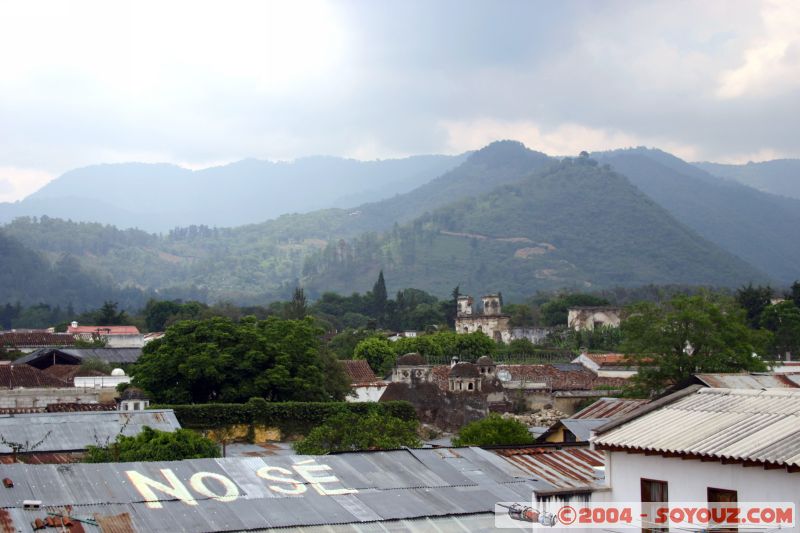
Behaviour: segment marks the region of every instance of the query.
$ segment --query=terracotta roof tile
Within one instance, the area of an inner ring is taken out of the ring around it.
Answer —
[[[366,360],[340,360],[341,363],[346,373],[350,379],[351,383],[369,383],[377,381],[377,378]]]
[[[106,376],[103,372],[96,370],[84,370],[81,365],[56,364],[50,366],[43,370],[46,374],[71,383],[75,377],[102,376]]]
[[[74,346],[76,341],[73,335],[61,333],[52,333],[44,331],[13,331],[0,333],[0,346],[15,348],[27,348],[57,346]]]
[[[87,334],[110,335],[137,335],[140,333],[137,327],[133,326],[69,326],[66,331],[71,334]]]
[[[70,383],[49,375],[42,371],[29,365],[23,364],[18,365],[14,364],[10,365],[0,365],[0,388],[4,388],[8,389],[13,388],[64,388],[73,386]]]

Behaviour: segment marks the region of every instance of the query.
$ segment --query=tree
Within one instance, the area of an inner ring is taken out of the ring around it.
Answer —
[[[505,418],[493,412],[487,417],[470,423],[460,429],[457,436],[452,441],[454,446],[480,446],[503,445],[519,445],[532,443],[533,439],[526,426],[517,420],[510,418]]]
[[[791,287],[789,296],[797,307],[800,308],[800,280],[794,282]]]
[[[95,319],[96,325],[106,326],[115,325],[127,324],[127,317],[125,311],[117,311],[118,306],[118,302],[105,301],[101,308],[95,313]]]
[[[297,320],[302,319],[307,315],[307,303],[303,288],[297,286],[294,290],[292,300],[286,304],[284,315],[288,319],[293,319]]]
[[[342,413],[331,418],[323,424],[314,428],[306,437],[293,445],[298,454],[319,455],[334,452],[368,450],[387,450],[419,446],[420,442],[417,433],[418,423],[414,421],[407,421],[388,415],[379,414],[373,411],[365,416],[351,413]]]
[[[387,301],[388,299],[386,286],[383,271],[381,270],[378,278],[373,287],[372,293],[373,303],[375,315],[381,325],[385,316]]]
[[[774,333],[771,347],[775,355],[783,355],[787,353],[800,353],[800,310],[791,300],[767,307],[761,314],[761,326]]]
[[[174,301],[158,301],[154,299],[150,299],[147,303],[143,311],[146,328],[151,332],[163,331],[167,324],[167,322],[170,317],[179,313],[181,309],[181,303]]]
[[[179,429],[173,432],[159,431],[145,425],[137,436],[126,436],[119,433],[114,442],[107,445],[89,446],[83,461],[89,463],[127,462],[156,461],[176,461],[188,459],[213,458],[220,456],[219,446],[211,440],[189,429]]]
[[[322,331],[316,327],[312,317],[301,320],[286,320],[275,317],[260,321],[250,316],[238,322],[220,316],[205,320],[181,321],[167,328],[165,336],[145,346],[142,356],[132,370],[133,383],[150,393],[154,401],[175,403],[242,402],[252,397],[261,397],[271,401],[323,401],[343,399],[350,390],[341,379],[342,369],[328,364],[320,339]]]
[[[663,304],[642,303],[631,306],[628,318],[622,322],[621,327],[624,341],[622,347],[632,361],[639,365],[638,374],[632,379],[633,385],[629,392],[634,395],[654,396],[700,372],[730,372],[767,370],[762,359],[754,354],[763,354],[769,340],[769,333],[748,328],[746,313],[731,300],[706,294],[693,296],[679,296]]]
[[[771,286],[760,286],[754,287],[751,283],[736,290],[736,300],[741,307],[744,308],[747,314],[747,320],[751,327],[755,328],[759,327],[760,317],[765,308],[770,305],[773,293]]]
[[[395,358],[395,351],[387,339],[376,337],[370,337],[358,343],[355,348],[353,354],[353,359],[362,359],[366,360],[375,373],[379,375],[384,375],[389,372],[394,364]]]

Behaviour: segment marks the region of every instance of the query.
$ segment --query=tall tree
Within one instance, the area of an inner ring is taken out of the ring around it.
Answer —
[[[302,319],[307,315],[307,303],[303,287],[296,287],[294,290],[292,300],[286,305],[285,312],[285,317],[289,319],[293,319],[297,320]]]
[[[772,348],[775,355],[795,354],[800,353],[800,309],[791,301],[786,301],[768,307],[761,313],[761,323],[763,327],[774,333]]]
[[[800,309],[800,281],[795,281],[792,285],[790,291],[790,296],[796,306]]]
[[[751,283],[736,290],[736,300],[740,306],[744,308],[747,314],[747,320],[751,327],[758,328],[761,315],[765,308],[770,305],[773,293],[771,286],[753,286]]]
[[[679,296],[664,304],[644,303],[631,306],[629,316],[621,324],[624,341],[622,348],[640,368],[633,381],[632,394],[654,396],[700,372],[766,371],[766,364],[757,354],[764,355],[770,336],[766,331],[755,331],[748,326],[745,312],[732,301],[703,294],[695,296]]]
[[[388,297],[383,271],[381,270],[372,290],[373,303],[376,317],[381,325],[385,316]]]

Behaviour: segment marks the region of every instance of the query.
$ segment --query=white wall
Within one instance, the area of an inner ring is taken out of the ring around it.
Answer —
[[[131,379],[131,376],[87,376],[83,377],[74,377],[74,386],[81,388],[113,388],[122,383],[130,383]]]
[[[668,481],[668,494],[671,501],[706,502],[708,487],[736,490],[739,502],[794,502],[800,509],[800,473],[788,473],[785,469],[777,470],[766,470],[762,467],[744,467],[738,464],[726,465],[716,462],[702,462],[698,460],[686,460],[620,452],[607,452],[608,464],[606,470],[606,477],[610,482],[612,501],[621,502],[640,501],[640,478]]]
[[[354,388],[355,396],[349,395],[346,397],[346,401],[351,402],[377,402],[387,387],[387,385],[377,385],[375,386],[362,386]]]
[[[106,399],[100,389],[56,388],[19,388],[0,390],[0,408],[24,408],[45,407],[50,404],[57,403],[98,403]]]

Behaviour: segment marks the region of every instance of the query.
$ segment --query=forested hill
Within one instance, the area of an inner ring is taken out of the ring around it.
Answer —
[[[86,272],[75,258],[67,254],[58,257],[53,264],[38,253],[0,231],[0,304],[15,303],[26,305],[46,303],[53,307],[72,308],[78,311],[99,306],[106,300],[116,300],[124,307],[134,308],[144,304],[146,296],[143,292],[133,288],[123,289],[116,288],[109,277]]]
[[[704,162],[693,164],[713,175],[735,180],[743,184],[770,193],[800,199],[800,159],[779,159],[775,160],[755,163],[751,162],[742,165],[724,164]]]
[[[790,283],[800,276],[800,239],[797,232],[800,227],[800,200],[765,193],[733,181],[719,178],[660,150],[637,148],[592,155],[597,159],[607,163],[630,179],[633,184],[670,212],[676,218],[704,237],[745,260],[780,282]]]
[[[433,155],[390,160],[362,161],[332,157],[308,157],[289,162],[273,162],[250,159],[222,166],[193,171],[172,165],[135,163],[96,165],[67,172],[24,200],[14,203],[0,203],[0,224],[21,216],[46,216],[115,225],[119,227],[137,227],[150,231],[165,232],[175,227],[193,225],[234,226],[265,221],[287,213],[303,212],[332,207],[348,207],[406,192],[426,183],[462,163],[468,154],[455,156]]]
[[[506,297],[524,297],[539,289],[566,287],[590,288],[651,283],[675,283],[733,285],[766,279],[765,274],[705,239],[673,218],[669,213],[633,186],[626,178],[584,156],[549,166],[533,175],[480,196],[459,201],[433,211],[380,237],[368,235],[348,243],[333,243],[307,261],[304,273],[307,286],[313,289],[363,290],[381,268],[396,287],[414,286],[443,296],[457,284],[466,292],[478,293],[490,289],[501,289]]]
[[[391,229],[396,222],[410,220],[430,210],[472,195],[484,193],[503,183],[512,183],[555,161],[542,154],[529,150],[518,142],[505,141],[494,143],[470,155],[461,165],[413,191],[386,200],[349,209],[329,209],[303,214],[285,215],[271,221],[232,228],[215,228],[196,226],[174,229],[162,237],[137,230],[123,230],[99,223],[71,222],[51,217],[21,218],[3,228],[6,232],[45,254],[54,262],[64,253],[75,255],[87,267],[107,274],[123,286],[180,290],[189,297],[217,299],[221,298],[244,302],[258,302],[271,297],[286,297],[301,277],[305,256],[339,239],[356,237],[364,233]]]

